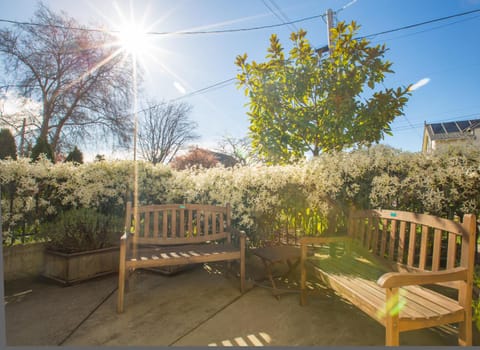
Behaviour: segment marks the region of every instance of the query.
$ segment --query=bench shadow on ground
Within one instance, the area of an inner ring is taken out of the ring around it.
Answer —
[[[281,264],[275,265],[273,271],[278,288],[283,292],[278,298],[273,297],[271,287],[262,263],[257,257],[247,256],[247,292],[242,295],[239,291],[238,265],[233,262],[230,273],[222,263],[199,265],[176,274],[166,276],[148,271],[138,271],[126,299],[125,314],[116,314],[116,293],[117,279],[115,275],[68,287],[62,287],[43,280],[19,281],[5,285],[5,306],[7,345],[27,345],[108,346],[114,345],[129,346],[354,346],[384,345],[384,328],[319,283],[309,283],[308,304],[303,307],[299,305],[298,268],[294,279],[281,279],[287,268]],[[400,345],[433,346],[456,346],[455,328],[444,327],[401,333]],[[474,345],[480,345],[478,333],[475,329]]]

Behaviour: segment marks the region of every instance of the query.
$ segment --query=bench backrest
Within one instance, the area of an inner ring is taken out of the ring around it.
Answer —
[[[349,217],[348,234],[373,253],[395,266],[398,270],[419,271],[439,271],[462,266],[473,272],[475,256],[476,232],[476,220],[474,215],[470,214],[464,215],[462,223],[429,215],[393,210],[371,210],[357,211],[353,210]]]
[[[134,221],[134,209],[129,201],[127,204],[125,227],[133,234],[133,243],[142,244],[170,245],[175,244],[201,243],[201,242],[225,239],[230,240],[230,234],[229,234],[231,222],[230,215],[231,214],[230,205],[222,206],[191,204],[172,204],[139,206],[137,210],[138,219]]]

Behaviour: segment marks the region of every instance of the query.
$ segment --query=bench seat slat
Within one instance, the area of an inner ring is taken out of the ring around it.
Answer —
[[[385,320],[381,311],[385,309],[386,295],[386,289],[377,285],[376,279],[386,272],[384,266],[376,265],[374,259],[358,256],[354,257],[344,256],[330,259],[323,254],[316,254],[316,260],[311,259],[309,262],[313,265],[315,273],[319,278],[331,288],[337,291],[343,297],[354,304],[380,323],[384,324]],[[435,322],[444,318],[448,315],[455,314],[454,318],[458,320],[463,309],[457,302],[432,290],[419,286],[408,286],[400,289],[400,298],[404,302],[399,314],[400,320],[413,320],[409,323],[413,327],[419,327],[415,321],[422,320],[429,320]]]

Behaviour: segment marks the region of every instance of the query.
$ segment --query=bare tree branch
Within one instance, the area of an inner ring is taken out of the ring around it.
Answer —
[[[47,139],[55,151],[75,140],[98,136],[102,132],[109,135],[114,135],[120,145],[129,144],[132,133],[132,122],[129,113],[132,94],[132,66],[126,55],[113,45],[115,39],[109,33],[92,32],[71,28],[82,28],[79,24],[64,13],[57,14],[41,3],[34,15],[34,22],[43,24],[35,27],[20,23],[13,29],[0,29],[0,54],[3,59],[5,71],[8,75],[16,79],[17,90],[24,96],[39,102],[42,106],[41,123],[37,131],[37,136]]]
[[[185,103],[157,103],[149,101],[144,113],[144,117],[139,124],[139,141],[140,151],[143,158],[155,164],[162,163],[169,163],[180,149],[189,142],[200,138],[194,131],[198,125],[188,117],[191,110],[191,106]]]

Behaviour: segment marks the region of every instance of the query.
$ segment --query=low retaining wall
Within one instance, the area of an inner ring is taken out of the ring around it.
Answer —
[[[9,247],[3,247],[3,266],[4,280],[7,281],[31,277],[36,277],[40,275],[44,269],[45,255],[44,257],[45,243],[32,243],[34,244],[20,245]]]

